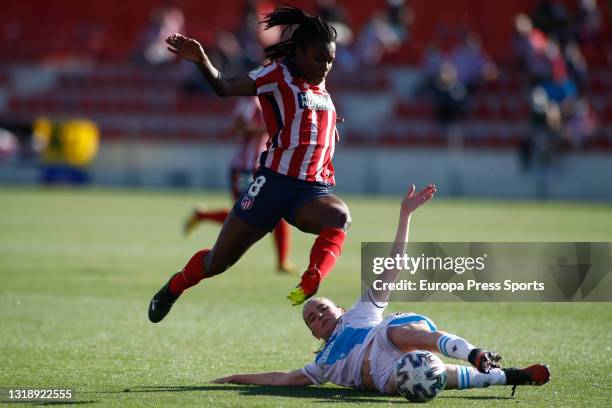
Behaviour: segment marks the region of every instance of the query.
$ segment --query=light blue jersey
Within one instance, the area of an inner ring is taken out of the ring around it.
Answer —
[[[361,388],[361,369],[364,355],[374,336],[374,328],[383,321],[383,313],[388,304],[373,301],[369,291],[348,310],[342,315],[334,331],[322,349],[316,356],[314,362],[307,365],[300,370],[315,384],[321,385],[329,381],[337,385],[354,388]]]

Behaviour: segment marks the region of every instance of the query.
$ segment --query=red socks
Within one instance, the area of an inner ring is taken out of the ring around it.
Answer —
[[[169,283],[169,289],[170,293],[176,296],[182,295],[183,291],[197,284],[206,277],[204,269],[204,258],[210,251],[210,249],[204,249],[195,253],[180,273],[177,274],[172,277]]]
[[[196,210],[196,215],[198,220],[209,220],[214,221],[219,223],[223,223],[229,214],[230,211],[227,209],[222,210],[214,211],[208,211]]]
[[[311,250],[309,268],[302,276],[302,280],[300,285],[307,295],[312,294],[317,290],[319,284],[331,271],[335,265],[338,257],[339,257],[345,240],[346,235],[345,231],[340,228],[335,228],[325,227],[316,239]]]
[[[323,229],[315,241],[311,250],[309,267],[302,277],[300,285],[307,295],[315,293],[320,282],[331,272],[340,254],[347,234],[342,229],[328,227]],[[211,249],[204,249],[195,253],[187,263],[181,272],[172,277],[169,283],[169,292],[178,297],[185,290],[197,284],[202,280],[207,277],[204,268],[204,260]],[[288,231],[290,227],[283,221],[275,229],[274,233],[279,251],[279,259],[286,259],[289,245]]]
[[[281,219],[273,231],[274,239],[275,246],[277,251],[277,258],[279,267],[282,267],[287,262],[289,253],[290,243],[290,228],[288,223],[282,219]]]

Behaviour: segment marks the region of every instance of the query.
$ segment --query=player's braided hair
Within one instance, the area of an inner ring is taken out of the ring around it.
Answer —
[[[274,26],[285,25],[283,35],[292,26],[297,26],[293,32],[291,38],[265,48],[264,51],[265,57],[271,60],[292,56],[294,55],[296,47],[304,48],[308,44],[319,42],[329,43],[335,41],[337,36],[336,30],[330,25],[317,16],[310,16],[302,10],[298,8],[288,6],[284,6],[276,9],[267,15],[263,21],[266,30]]]

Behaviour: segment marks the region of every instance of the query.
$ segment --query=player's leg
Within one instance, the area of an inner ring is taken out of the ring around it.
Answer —
[[[206,249],[196,252],[181,271],[172,276],[168,283],[161,288],[151,301],[149,307],[149,319],[155,323],[161,321],[167,314],[178,297],[187,289],[197,284],[202,280],[222,273],[234,264],[256,242],[269,232],[249,224],[238,217],[232,211],[224,224],[222,229],[212,250]]]
[[[234,264],[251,246],[274,228],[288,208],[287,195],[283,193],[283,181],[271,174],[266,172],[268,178],[262,174],[257,174],[255,179],[247,190],[235,204],[224,224],[222,229],[212,250],[203,250],[195,253],[183,270],[173,276],[170,280],[151,300],[149,308],[149,319],[153,322],[161,321],[169,311],[175,301],[185,289],[195,285],[203,279],[222,273]]]
[[[506,385],[510,386],[527,385],[541,386],[545,384],[550,380],[551,376],[548,366],[541,364],[534,364],[525,368],[492,369],[489,373],[482,373],[471,367],[458,365],[446,364],[447,381],[445,387],[446,390],[455,389],[460,390],[474,388],[485,388],[495,385]],[[390,375],[385,387],[386,393],[397,395],[397,390],[395,384],[395,375]]]
[[[548,366],[541,364],[534,364],[525,368],[519,368],[491,369],[489,373],[484,373],[477,371],[474,367],[446,364],[447,377],[447,381],[445,389],[456,389],[485,388],[494,385],[507,385],[511,386],[526,385],[533,385],[540,386],[545,384],[550,380],[551,376]]]
[[[192,212],[185,222],[184,227],[184,234],[189,235],[201,222],[206,221],[210,221],[222,224],[225,220],[229,214],[230,210],[229,208],[225,208],[217,210],[209,210],[203,206],[197,206]]]
[[[189,235],[202,221],[210,221],[222,224],[224,223],[231,210],[230,208],[225,208],[217,210],[209,210],[204,206],[199,206],[194,209],[185,222],[183,230],[184,234]],[[251,173],[246,173],[234,168],[230,168],[230,176],[232,196],[234,202],[240,197],[243,191],[245,191],[252,179]]]
[[[285,220],[281,219],[273,231],[274,243],[276,251],[279,272],[291,273],[295,273],[295,267],[289,258],[291,239],[291,234],[290,225]]]
[[[333,268],[342,250],[347,231],[351,222],[350,213],[347,206],[342,200],[335,196],[328,194],[311,199],[296,209],[293,217],[294,225],[302,231],[318,235],[311,250],[309,266],[302,276],[301,282],[288,296],[294,305],[300,304],[315,294],[320,283]]]
[[[255,226],[246,222],[236,215],[232,209],[223,227],[218,238],[210,253],[206,258],[204,265],[205,273],[207,277],[217,275],[228,269],[238,261],[251,246],[265,236],[270,231]]]
[[[437,330],[435,324],[425,316],[417,315],[403,315],[391,321],[387,330],[387,335],[390,341],[399,349],[405,352],[421,349],[440,353],[448,357],[459,359],[470,362],[480,371],[485,373],[494,368],[500,368],[500,361],[502,357],[498,353],[486,351],[476,347],[463,338]]]
[[[446,363],[447,381],[445,389],[458,389],[481,388],[485,388],[491,385],[506,385],[506,377],[504,371],[501,369],[493,369],[488,373],[482,373],[478,371],[473,367],[447,364]]]

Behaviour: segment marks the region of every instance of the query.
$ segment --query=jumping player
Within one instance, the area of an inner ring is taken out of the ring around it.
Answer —
[[[233,112],[234,119],[232,129],[238,140],[238,145],[231,161],[230,174],[233,201],[237,201],[253,181],[253,174],[259,166],[259,158],[262,152],[266,150],[266,143],[268,139],[260,103],[257,97],[250,98],[240,98]],[[295,266],[289,261],[290,235],[290,228],[287,222],[281,219],[272,232],[277,255],[277,268],[279,272],[295,273]],[[218,222],[222,224],[230,213],[230,209],[226,208],[215,210],[209,210],[204,207],[197,207],[191,213],[184,225],[184,231],[186,235],[193,231],[201,222],[206,221]]]
[[[547,365],[535,364],[523,369],[513,368],[502,369],[500,365],[501,355],[477,348],[464,339],[438,330],[435,324],[427,317],[411,313],[392,314],[383,318],[383,312],[388,303],[389,291],[370,287],[354,305],[346,312],[327,298],[314,298],[305,304],[302,315],[305,322],[314,337],[325,341],[313,362],[300,369],[289,372],[273,372],[235,375],[214,380],[215,383],[229,383],[296,386],[319,385],[329,381],[337,385],[353,388],[375,390],[384,394],[397,395],[394,374],[396,362],[407,352],[415,350],[427,350],[469,362],[474,367],[447,364],[447,389],[483,388],[492,385],[542,385],[549,381],[550,373]],[[403,200],[395,240],[390,257],[404,254],[408,237],[410,217],[417,208],[431,199],[437,190],[431,185],[416,194],[413,185]],[[399,270],[387,270],[379,277],[384,282],[394,282],[399,274]]]
[[[344,202],[332,194],[331,187],[335,184],[332,160],[337,135],[335,107],[325,87],[325,79],[334,62],[336,31],[318,17],[309,16],[298,8],[281,7],[269,14],[264,21],[266,28],[281,26],[293,29],[290,38],[264,49],[265,56],[272,62],[243,76],[227,78],[213,66],[200,44],[196,40],[176,34],[167,39],[170,51],[196,64],[207,81],[218,96],[259,96],[269,137],[266,151],[260,156],[260,167],[254,176],[254,182],[236,203],[226,220],[213,248],[199,251],[155,295],[149,305],[149,319],[153,322],[161,321],[184,290],[197,284],[203,279],[222,273],[234,264],[251,246],[274,228],[281,218],[305,232],[318,235],[311,250],[309,265],[297,287],[287,296],[294,305],[300,304],[317,292],[320,282],[333,268],[344,244],[346,231],[351,223],[349,210]]]

